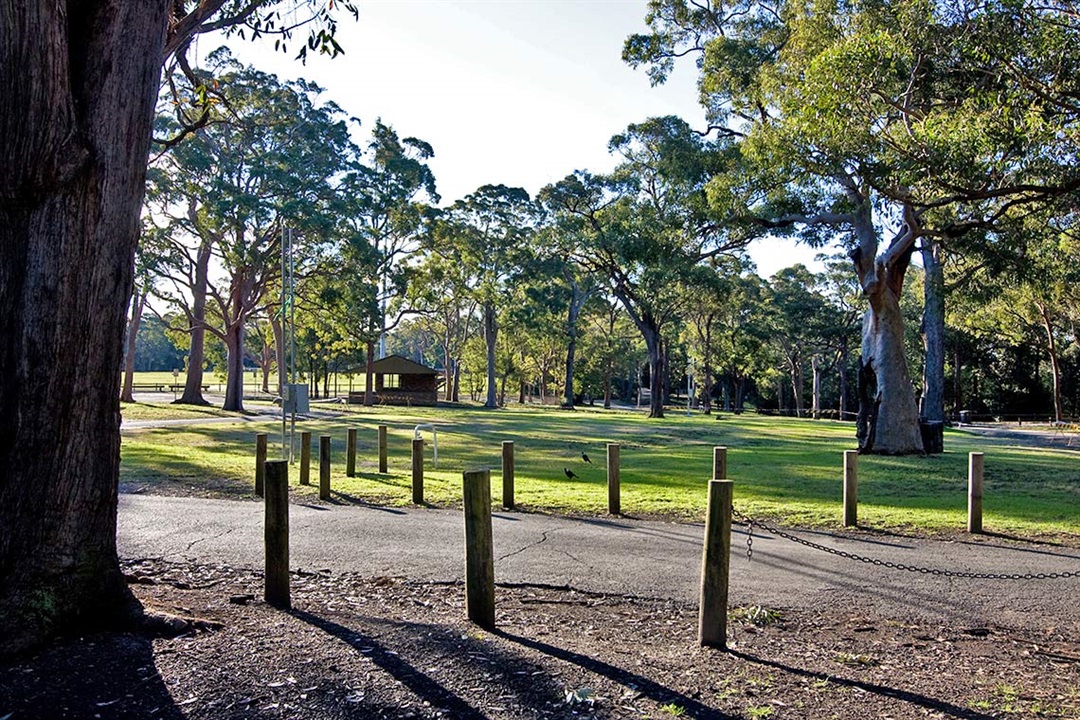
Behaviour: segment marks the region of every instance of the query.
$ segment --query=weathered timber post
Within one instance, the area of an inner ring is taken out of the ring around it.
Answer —
[[[512,510],[515,504],[514,497],[514,480],[515,463],[514,452],[514,441],[502,441],[502,504],[505,509]]]
[[[713,454],[713,479],[718,480],[727,479],[727,447],[723,446],[715,446]]]
[[[733,482],[729,480],[711,480],[709,484],[707,513],[703,547],[699,610],[699,641],[700,645],[726,649],[727,609],[729,585],[732,515]]]
[[[424,441],[420,438],[413,438],[412,443],[411,468],[412,470],[412,499],[414,504],[423,504],[424,500],[424,467],[423,463]]]
[[[843,527],[850,527],[857,526],[857,506],[858,502],[857,479],[858,451],[850,450],[844,452],[843,514]]]
[[[265,466],[267,459],[267,433],[257,433],[256,439],[255,475],[254,480],[254,494],[259,497],[264,497],[265,475]]]
[[[489,469],[468,471],[463,473],[463,486],[465,529],[466,569],[466,609],[469,620],[486,629],[495,629],[494,596],[494,572]]]
[[[320,436],[320,458],[319,497],[323,500],[327,500],[331,499],[330,488],[331,441],[331,436],[327,435]]]
[[[349,428],[347,432],[347,462],[346,473],[347,477],[354,477],[356,470],[357,428]]]
[[[607,451],[607,472],[608,494],[608,508],[609,514],[617,515],[621,514],[620,482],[620,445],[616,443],[609,443],[606,445]]]
[[[269,605],[281,609],[290,609],[289,548],[288,462],[284,460],[276,460],[266,463],[265,509],[264,518],[265,581],[264,599]]]
[[[984,482],[984,452],[970,452],[969,457],[968,520],[967,528],[968,532],[973,534],[982,533],[983,490]]]
[[[299,481],[300,485],[310,485],[310,469],[311,447],[311,432],[307,431],[302,431],[301,436],[300,469],[300,477]]]
[[[387,447],[387,425],[378,425],[378,451],[379,473],[384,474],[388,472]]]

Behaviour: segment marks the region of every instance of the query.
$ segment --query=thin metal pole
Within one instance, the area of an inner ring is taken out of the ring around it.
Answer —
[[[284,334],[287,330],[285,317],[286,309],[286,235],[286,230],[283,225],[281,232],[281,308],[283,331],[282,343],[286,340]],[[282,381],[278,381],[281,391],[281,413],[282,427],[281,431],[282,459],[290,460],[290,454],[286,450],[286,403],[285,399],[286,393],[286,388]],[[284,369],[279,367],[279,373],[284,379]]]
[[[289,276],[290,346],[289,369],[290,377],[290,384],[295,385],[295,294],[295,259],[293,231],[290,227],[288,232],[289,240]],[[294,403],[292,413],[292,429],[290,439],[290,460],[292,459],[295,437],[296,407]]]

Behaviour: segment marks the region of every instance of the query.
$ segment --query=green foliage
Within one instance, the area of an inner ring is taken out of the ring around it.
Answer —
[[[146,314],[142,319],[136,339],[135,358],[135,371],[166,371],[174,369],[184,369],[184,350],[175,346],[166,333],[166,324],[158,317]]]

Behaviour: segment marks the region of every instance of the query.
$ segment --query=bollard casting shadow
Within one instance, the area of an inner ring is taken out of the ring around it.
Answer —
[[[899,700],[932,711],[942,713],[948,717],[959,718],[965,720],[992,720],[993,716],[965,707],[958,706],[948,702],[909,691],[877,684],[847,679],[824,673],[791,666],[775,661],[762,658],[736,650],[729,650],[729,654],[748,662],[754,663],[799,676],[857,689],[870,693]]]
[[[504,673],[497,681],[503,694],[511,696],[532,709],[546,709],[552,700],[563,698],[563,689],[550,678],[543,668],[523,657],[504,652],[481,639],[463,636],[449,628],[437,625],[368,617],[362,618],[365,627],[380,626],[386,630],[377,633],[378,639],[354,630],[317,614],[293,609],[291,615],[346,643],[415,694],[419,699],[432,707],[447,711],[447,716],[459,720],[483,720],[489,717],[450,689],[434,680],[392,648],[395,634],[407,636],[412,643],[421,642],[423,647],[417,649],[418,656],[430,663],[434,657],[454,658],[454,663],[471,666],[477,677],[487,677],[496,667]]]
[[[631,689],[660,704],[677,704],[686,711],[687,716],[700,720],[734,720],[734,716],[728,715],[684,694],[637,674],[602,661],[565,649],[556,647],[541,641],[517,635],[501,630],[493,630],[492,634],[514,643],[537,651],[549,656],[578,666],[586,670],[600,675]]]

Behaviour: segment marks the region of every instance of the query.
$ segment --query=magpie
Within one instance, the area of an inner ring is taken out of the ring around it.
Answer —
[[[573,479],[578,477],[573,471],[568,468],[564,468],[564,472],[567,478],[569,479]]]
[[[591,464],[591,460],[587,454],[583,451],[581,454],[581,456],[584,462],[589,463]]]

